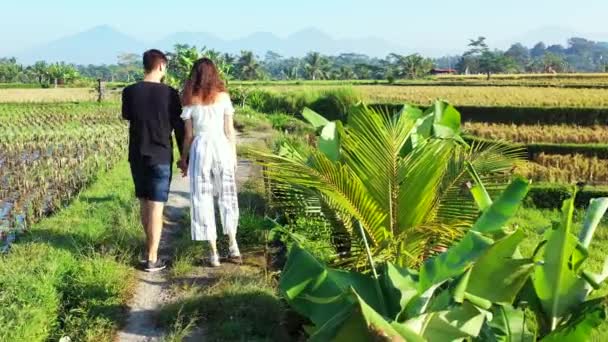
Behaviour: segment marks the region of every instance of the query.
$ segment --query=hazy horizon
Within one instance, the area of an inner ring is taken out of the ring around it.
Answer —
[[[128,1],[107,0],[99,3],[81,2],[75,0],[41,1],[26,0],[3,4],[4,13],[21,14],[5,16],[0,23],[0,55],[6,55],[41,45],[101,25],[108,25],[140,41],[148,43],[155,42],[174,32],[206,32],[223,39],[241,38],[257,32],[268,32],[281,37],[304,29],[315,28],[337,38],[358,38],[377,37],[395,45],[415,49],[422,47],[440,49],[449,53],[462,50],[470,38],[484,35],[492,45],[502,48],[509,42],[515,42],[533,34],[542,35],[542,31],[553,31],[549,35],[559,35],[555,32],[570,32],[596,39],[608,36],[608,29],[604,29],[603,16],[608,10],[608,1],[586,0],[575,2],[562,0],[550,1],[530,1],[516,0],[488,5],[488,1],[472,0],[446,3],[436,0],[413,4],[392,0],[378,0],[371,4],[360,0],[309,1],[305,3],[287,3],[276,0],[253,2],[234,0],[228,4],[218,2],[210,4],[191,0],[168,2],[134,0]],[[564,41],[569,37],[554,37]]]

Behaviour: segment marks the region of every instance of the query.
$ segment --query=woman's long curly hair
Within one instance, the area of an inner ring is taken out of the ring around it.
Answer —
[[[208,58],[201,58],[195,62],[191,70],[188,81],[186,81],[182,95],[182,105],[205,104],[209,104],[215,101],[217,94],[224,92],[226,92],[226,87],[213,61]]]

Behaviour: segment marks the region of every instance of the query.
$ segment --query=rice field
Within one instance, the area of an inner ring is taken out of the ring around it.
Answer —
[[[567,82],[575,81],[592,83],[599,82],[608,82],[608,73],[560,73],[556,74],[544,73],[534,73],[530,74],[498,74],[492,75],[491,80],[500,81],[550,81],[558,81]],[[484,74],[473,74],[471,75],[438,75],[434,78],[438,80],[463,81],[475,80],[477,81],[486,80],[487,76]]]
[[[62,206],[64,202],[72,198],[102,170],[110,168],[116,162],[126,157],[125,151],[127,144],[126,123],[121,119],[119,105],[79,104],[0,104],[0,249],[5,241],[10,242],[11,237],[16,230],[23,230],[42,217]]]
[[[603,144],[608,143],[608,127],[601,125],[588,126],[568,125],[544,125],[540,124],[536,125],[499,124],[474,122],[464,122],[464,131],[469,134],[486,139],[507,141],[523,143],[565,143],[588,144]]]
[[[97,97],[96,91],[92,88],[50,88],[46,89],[0,89],[0,103],[23,103],[46,102],[78,102],[95,101]],[[107,95],[108,99],[113,100],[118,99],[118,92],[115,90],[108,90]]]
[[[603,185],[608,184],[608,160],[602,159],[595,157],[588,157],[576,154],[566,155],[554,155],[542,153],[534,157],[532,161],[519,168],[519,172],[525,177],[537,182],[549,183],[574,184],[580,182],[593,185]]]
[[[608,108],[608,89],[533,88],[521,87],[469,86],[465,87],[443,86],[408,86],[374,85],[356,85],[351,87],[360,94],[361,98],[370,103],[408,103],[418,105],[428,105],[437,99],[444,99],[457,106],[490,106],[538,107]],[[316,91],[336,88],[336,86],[319,85],[314,87],[304,86],[266,86],[261,88],[283,93],[296,92]]]

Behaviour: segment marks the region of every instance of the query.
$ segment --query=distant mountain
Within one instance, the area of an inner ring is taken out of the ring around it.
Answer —
[[[138,52],[144,50],[147,45],[109,26],[103,25],[69,36],[17,53],[16,56],[20,62],[30,64],[36,61],[43,60],[52,62],[59,61],[65,61],[70,63],[85,64],[104,64],[115,63],[118,55],[122,53],[133,52]]]
[[[361,39],[335,39],[320,30],[311,28],[296,32],[284,38],[279,37],[270,32],[257,32],[242,38],[231,40],[224,40],[208,33],[184,32],[172,34],[156,44],[164,49],[171,49],[176,43],[195,45],[199,47],[204,46],[224,52],[233,53],[238,53],[243,50],[250,50],[260,56],[271,50],[285,56],[302,56],[311,50],[333,55],[345,52],[352,52],[363,53],[373,56],[383,57],[392,52],[405,52],[404,48],[387,42],[379,38],[372,37]]]
[[[165,50],[171,50],[175,44],[186,44],[215,49],[222,52],[237,53],[243,50],[250,50],[262,57],[267,51],[271,50],[285,56],[302,56],[311,50],[331,55],[348,52],[364,53],[373,56],[383,57],[392,52],[405,53],[406,49],[381,39],[373,37],[358,39],[335,39],[318,29],[308,29],[296,32],[285,38],[280,37],[268,32],[257,32],[244,37],[232,40],[222,39],[211,33],[197,32],[182,32],[172,33],[159,41],[153,42],[141,42],[109,26],[103,25],[39,46],[14,54],[21,63],[30,64],[38,60],[55,61],[63,61],[79,64],[110,64],[115,63],[118,55],[127,52],[140,53],[146,49],[154,47]]]
[[[182,32],[170,33],[163,39],[153,42],[142,42],[107,25],[103,25],[13,54],[22,63],[31,64],[38,60],[55,61],[63,61],[79,64],[115,64],[119,54],[131,52],[138,54],[151,47],[172,51],[174,45],[178,43],[210,48],[223,52],[236,54],[243,50],[251,50],[262,58],[269,49],[284,56],[302,56],[311,50],[330,55],[336,55],[342,53],[361,53],[376,57],[384,57],[393,52],[406,54],[418,52],[426,56],[438,57],[455,52],[439,42],[407,47],[392,43],[380,38],[372,37],[337,39],[315,28],[309,28],[291,34],[284,38],[268,32],[257,32],[238,39],[223,39],[211,33],[199,32]],[[580,33],[570,29],[561,27],[547,27],[537,29],[501,42],[493,42],[489,36],[490,46],[505,49],[517,41],[530,47],[540,41],[550,44],[566,44],[567,38],[579,36],[598,41],[608,42],[608,33]],[[402,44],[406,44],[407,36],[405,36]]]
[[[175,44],[183,44],[194,45],[198,47],[203,47],[218,46],[218,48],[225,45],[225,41],[214,35],[209,33],[191,32],[179,32],[171,34],[159,41],[151,44],[156,48],[164,50],[171,50]]]

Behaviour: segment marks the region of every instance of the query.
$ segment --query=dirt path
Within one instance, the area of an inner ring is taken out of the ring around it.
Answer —
[[[149,273],[137,270],[137,283],[134,296],[131,301],[129,314],[126,324],[117,336],[118,341],[130,342],[151,341],[160,341],[164,332],[157,328],[156,317],[159,309],[169,298],[169,284],[165,276],[165,272]],[[165,221],[159,253],[161,258],[169,261],[171,250],[171,242],[180,229],[185,228],[180,226],[180,220],[183,216],[185,210],[189,209],[189,186],[188,179],[176,174],[172,179],[170,196],[165,208]]]
[[[137,270],[137,283],[134,296],[129,305],[129,315],[125,325],[117,335],[117,340],[123,342],[161,341],[165,333],[157,324],[157,315],[160,308],[171,299],[170,285],[165,272],[149,273]],[[185,211],[189,209],[189,180],[178,175],[173,176],[169,198],[165,208],[165,221],[159,253],[160,257],[169,260],[171,256],[171,244],[180,229],[189,229],[180,225],[180,220],[183,216]],[[239,186],[252,177],[256,177],[259,170],[250,161],[239,158],[237,173],[237,182]],[[239,145],[245,145],[263,141],[268,138],[268,134],[254,134],[239,137]],[[206,278],[213,277],[213,273],[205,272]],[[201,336],[195,332],[194,336]],[[192,336],[189,340],[193,341]]]

